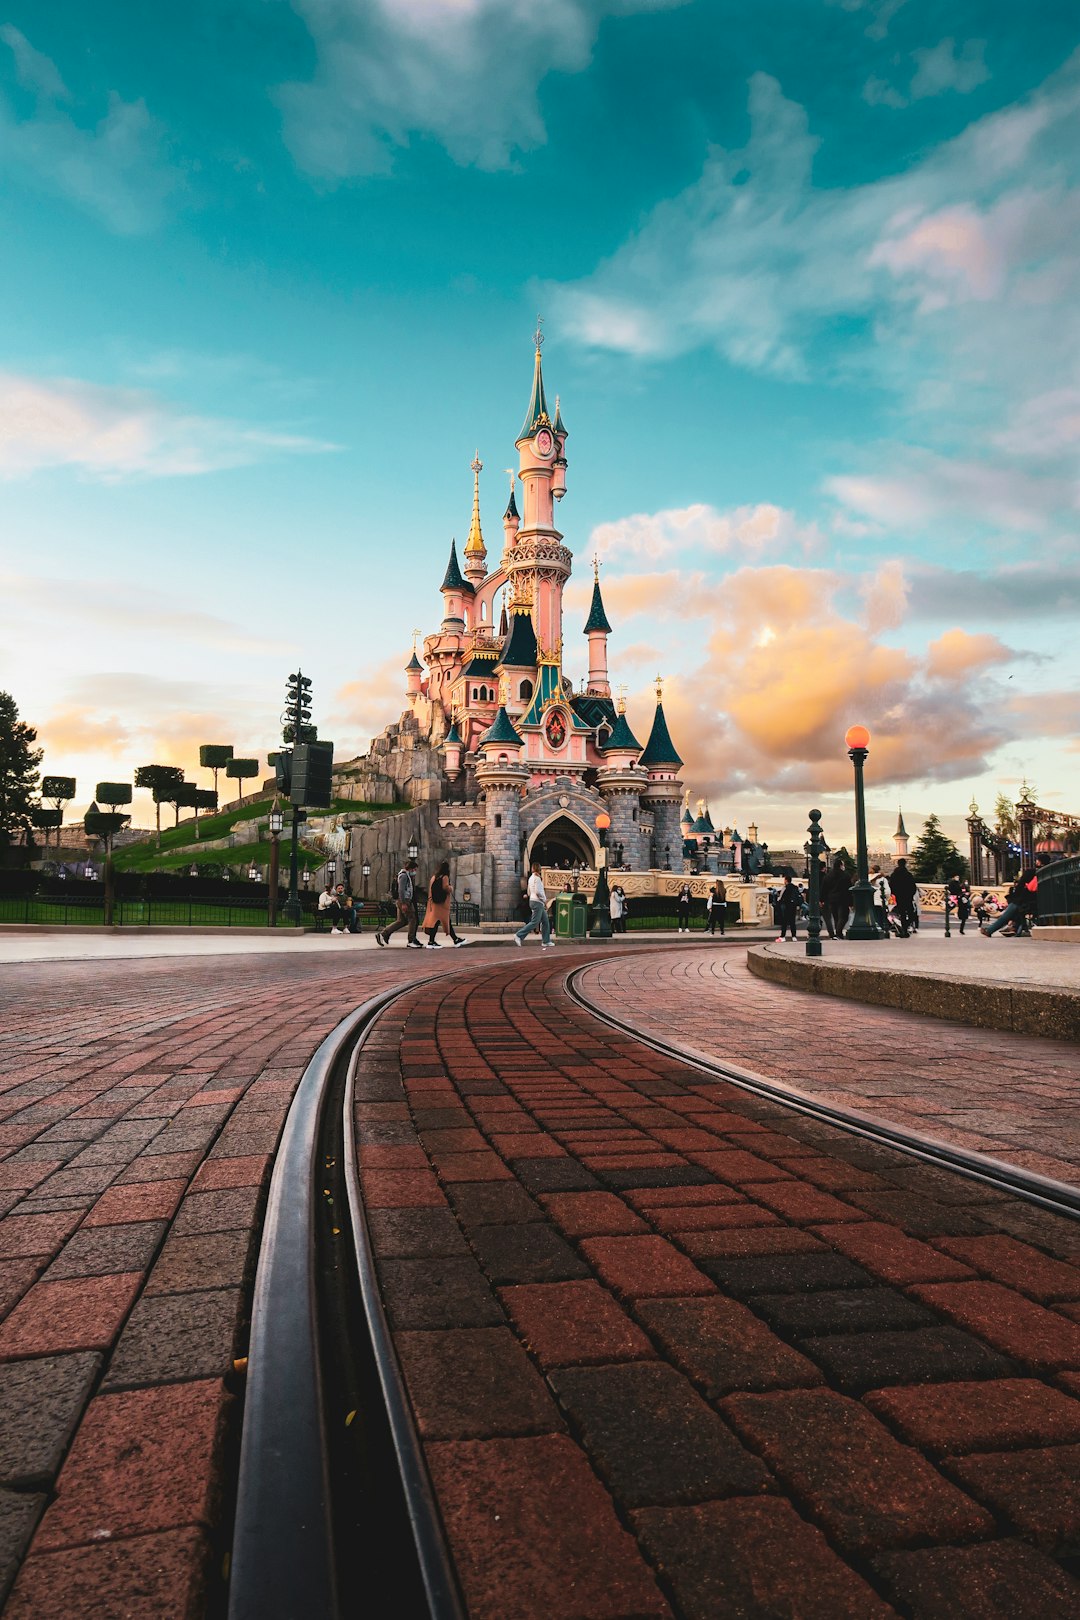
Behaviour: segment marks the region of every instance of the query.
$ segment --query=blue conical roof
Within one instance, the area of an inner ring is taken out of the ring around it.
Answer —
[[[617,717],[614,728],[607,740],[602,746],[604,752],[626,751],[640,753],[642,747],[631,731],[624,712],[620,712]]]
[[[462,745],[462,740],[457,725],[456,718],[452,722],[451,727],[444,740],[444,746],[449,745]]]
[[[523,740],[513,726],[504,706],[500,706],[493,724],[479,739],[480,748],[489,743],[509,744],[519,747],[523,746]]]
[[[406,667],[407,672],[415,672],[423,670],[423,666],[418,657],[414,646],[411,658]]]
[[[667,725],[662,702],[658,701],[650,735],[638,764],[651,768],[664,766],[679,767],[684,763],[674,747]]]
[[[584,633],[599,631],[610,633],[612,628],[607,618],[602,601],[598,577],[594,582],[590,611],[584,627]]]
[[[541,351],[538,343],[536,348],[532,392],[519,439],[531,437],[541,426],[552,426],[546,402],[542,371]]]
[[[509,498],[504,514],[504,520],[509,519],[516,519],[520,520],[520,515],[517,508],[515,490],[513,486],[511,488]]]
[[[452,540],[450,556],[444,579],[440,588],[443,591],[451,590],[464,591],[473,589],[467,583],[462,575],[459,565],[456,549],[456,540]]]

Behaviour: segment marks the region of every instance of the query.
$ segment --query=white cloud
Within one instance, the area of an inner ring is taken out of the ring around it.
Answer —
[[[639,513],[594,527],[589,546],[603,556],[659,558],[673,553],[694,550],[713,553],[759,556],[768,551],[797,551],[807,555],[821,546],[823,537],[815,524],[800,524],[792,512],[770,503],[742,506],[723,512],[706,503],[695,503],[686,507],[662,510],[653,514]]]
[[[504,167],[519,153],[544,143],[545,131],[538,95],[540,83],[551,72],[577,73],[588,66],[598,30],[605,18],[668,8],[681,0],[419,0],[293,0],[316,42],[317,68],[310,82],[283,85],[278,92],[288,145],[302,169],[330,180],[388,170],[395,149],[406,147],[414,136],[432,136],[443,144],[454,162],[492,170]]]
[[[143,100],[127,102],[110,91],[104,113],[89,128],[69,108],[72,99],[54,62],[36,50],[18,29],[8,24],[0,28],[0,43],[11,51],[18,81],[36,96],[35,114],[21,118],[10,102],[0,93],[0,164],[16,176],[64,196],[121,234],[135,234],[155,228],[162,216],[165,201],[180,179],[165,159],[165,128],[151,116]]]
[[[98,385],[74,379],[46,379],[0,372],[0,480],[26,476],[51,468],[74,467],[88,478],[108,482],[134,477],[190,476],[250,464],[280,453],[322,453],[340,447],[308,437],[222,419],[185,414],[167,402],[142,391]]]
[[[829,476],[822,487],[850,512],[886,531],[920,532],[946,519],[955,530],[966,532],[978,525],[1019,533],[1044,533],[1052,528],[1057,515],[1067,510],[1074,500],[1074,490],[1067,479],[1034,476],[1022,469],[980,461],[946,457],[912,447],[893,447],[888,453],[890,472]]]
[[[976,39],[966,42],[958,52],[954,39],[947,38],[931,49],[916,50],[913,54],[917,67],[910,86],[912,100],[935,96],[950,90],[963,94],[969,93],[990,78],[985,62],[985,41]]]

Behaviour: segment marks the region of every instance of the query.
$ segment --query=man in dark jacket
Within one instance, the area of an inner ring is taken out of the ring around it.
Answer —
[[[917,891],[917,884],[906,863],[905,858],[899,858],[889,880],[889,886],[896,902],[900,925],[900,937],[909,937],[912,929],[915,925],[915,913],[914,904]]]
[[[829,875],[828,890],[828,908],[832,926],[830,931],[831,937],[842,938],[850,913],[850,900],[851,880],[841,857],[837,856]]]
[[[376,941],[381,946],[387,945],[391,935],[403,927],[408,929],[407,947],[418,949],[422,947],[417,937],[419,923],[418,906],[417,859],[409,857],[403,864],[397,875],[397,919],[391,927],[376,933]]]

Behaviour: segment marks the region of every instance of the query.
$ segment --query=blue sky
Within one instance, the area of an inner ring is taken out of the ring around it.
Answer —
[[[510,0],[192,0],[179,32],[156,7],[60,3],[0,9],[0,581],[7,604],[0,675],[47,744],[46,768],[77,774],[84,803],[95,781],[165,757],[190,767],[205,740],[264,755],[274,745],[279,689],[298,659],[315,678],[317,718],[346,755],[397,714],[412,626],[434,627],[448,542],[467,530],[473,448],[480,446],[485,533],[496,551],[505,480],[527,392],[535,311],[544,310],[546,375],[570,427],[566,540],[582,562],[568,595],[567,646],[593,550],[601,554],[616,679],[627,684],[632,722],[648,724],[650,677],[661,667],[688,784],[729,821],[755,819],[779,841],[800,834],[811,802],[846,823],[844,729],[857,718],[873,729],[871,825],[879,833],[936,809],[950,818],[1029,777],[1050,806],[1080,807],[1077,513],[1080,436],[1080,40],[1064,6],[1032,0],[1023,8],[918,0],[565,0],[543,6]],[[584,673],[584,636],[567,672]]]

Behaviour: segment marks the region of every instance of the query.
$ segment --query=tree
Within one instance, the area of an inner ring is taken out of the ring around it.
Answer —
[[[999,792],[996,797],[994,811],[994,823],[996,832],[1001,836],[1011,839],[1016,839],[1018,828],[1014,803],[1004,793]]]
[[[44,751],[33,746],[37,736],[36,730],[19,719],[19,712],[14,699],[10,694],[0,691],[0,847],[7,847],[20,832],[29,836],[33,821],[32,809],[38,782],[38,768]]]
[[[113,838],[130,820],[130,815],[117,812],[116,806],[121,803],[131,803],[133,790],[129,784],[102,782],[97,785],[95,801],[91,803],[84,817],[84,828],[88,837],[101,838],[104,849],[104,923],[106,927],[112,927],[114,915]],[[112,807],[109,812],[100,811],[96,799],[102,799]]]
[[[912,873],[919,882],[946,881],[955,875],[965,880],[968,876],[968,864],[952,840],[942,833],[939,819],[934,813],[927,818],[912,857]]]
[[[41,782],[41,798],[53,801],[53,808],[47,825],[57,828],[56,842],[59,847],[59,832],[63,819],[63,805],[75,797],[76,789],[76,778],[56,775],[45,775]],[[38,825],[46,824],[39,820]]]
[[[134,779],[136,786],[151,791],[156,810],[156,841],[158,852],[161,848],[160,806],[164,802],[172,802],[173,792],[177,785],[185,780],[182,768],[171,766],[154,764],[136,768]]]
[[[179,817],[180,808],[191,808],[196,810],[197,821],[197,795],[200,791],[195,783],[183,780],[172,789],[169,795],[168,801],[174,808],[174,825],[178,825]]]
[[[199,752],[199,759],[200,767],[212,770],[214,781],[214,793],[218,792],[218,770],[225,768],[234,755],[234,749],[232,745],[201,745]]]
[[[216,790],[212,789],[195,788],[194,798],[195,818],[195,828],[196,840],[200,839],[199,816],[199,811],[212,811],[218,808],[218,795]]]
[[[238,780],[242,783],[244,779],[248,779],[258,776],[260,769],[259,760],[255,758],[237,758],[233,757],[225,766],[226,776]],[[241,784],[240,798],[239,803],[243,804],[243,790]]]

